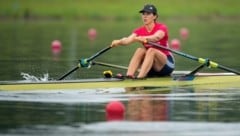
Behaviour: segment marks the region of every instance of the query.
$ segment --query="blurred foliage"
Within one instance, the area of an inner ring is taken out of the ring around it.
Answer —
[[[0,17],[5,18],[37,18],[76,19],[117,19],[136,18],[138,17],[136,13],[138,11],[142,8],[144,4],[149,3],[156,5],[159,11],[161,17],[178,17],[193,16],[197,17],[220,16],[226,16],[239,17],[240,13],[239,9],[240,1],[238,0],[180,0],[137,0],[139,1],[133,0],[75,0],[0,0]]]

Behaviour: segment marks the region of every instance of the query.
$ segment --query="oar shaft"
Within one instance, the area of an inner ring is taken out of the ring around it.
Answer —
[[[202,64],[204,64],[208,63],[208,66],[215,68],[217,68],[230,72],[234,73],[238,75],[240,75],[240,72],[231,68],[224,66],[212,61],[210,61],[207,59],[199,58],[188,54],[182,53],[184,52],[177,51],[172,49],[158,44],[153,42],[148,41],[147,43],[151,45],[162,49],[167,50],[171,52],[184,57],[187,58],[197,61]]]
[[[232,69],[225,66],[219,64],[218,67],[220,69],[230,72],[234,73],[238,75],[240,75],[240,72],[235,70],[236,69]]]
[[[109,47],[106,47],[98,52],[92,56],[88,58],[87,57],[87,62],[89,62],[96,58],[97,57],[110,49],[111,49],[111,46],[107,46]]]
[[[87,63],[91,61],[97,57],[110,49],[111,49],[111,46],[109,46],[101,50],[95,54],[90,57],[86,59],[86,63]],[[76,67],[71,70],[58,79],[58,80],[62,80],[63,79],[75,71],[80,67],[81,67],[81,66],[80,62]]]
[[[119,69],[128,70],[128,67],[118,65],[106,63],[102,62],[94,61],[92,62],[93,66],[94,64],[102,66],[110,67]]]
[[[62,80],[63,79],[78,69],[80,66],[79,65],[75,67],[71,70],[58,79],[58,80]]]
[[[198,61],[198,58],[194,56],[187,54],[186,54],[182,52],[177,51],[172,49],[158,44],[153,42],[146,42],[149,44],[162,49],[167,50],[178,55],[188,58],[193,60]]]

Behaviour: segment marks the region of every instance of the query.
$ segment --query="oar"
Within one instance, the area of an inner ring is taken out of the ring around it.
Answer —
[[[111,46],[107,46],[109,47],[106,47],[93,55],[90,57],[85,59],[81,59],[77,66],[75,67],[71,70],[59,78],[58,80],[62,80],[63,79],[78,69],[78,68],[83,67],[87,67],[88,66],[90,61],[91,61],[97,57],[110,49],[111,49]]]
[[[170,51],[171,52],[184,57],[198,62],[202,64],[206,64],[208,66],[213,68],[217,68],[230,72],[234,73],[238,75],[240,75],[240,72],[234,69],[221,65],[215,62],[208,60],[210,59],[199,58],[188,54],[182,53],[184,52],[177,51],[167,47],[161,45],[153,42],[147,41],[146,43],[159,48]]]
[[[92,61],[93,66],[94,65],[98,65],[108,67],[120,69],[124,70],[128,70],[128,67],[119,65],[111,64],[97,61]],[[140,69],[136,70],[139,72],[140,72]]]
[[[106,63],[97,61],[92,61],[93,66],[94,65],[97,65],[109,67],[114,68],[126,70],[129,68],[127,67],[118,65]]]

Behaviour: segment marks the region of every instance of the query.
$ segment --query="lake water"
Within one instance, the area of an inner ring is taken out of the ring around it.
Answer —
[[[200,136],[204,135],[221,136],[239,136],[240,132],[240,102],[240,87],[234,87],[203,89],[199,89],[194,87],[178,86],[163,88],[148,88],[148,90],[144,90],[133,88],[104,88],[77,90],[61,90],[7,91],[0,91],[0,135],[13,136],[27,135],[32,136],[49,135],[53,136],[70,135],[128,135],[126,136],[145,135],[151,136],[160,135],[172,136],[179,135]],[[109,45],[112,39],[118,38],[129,34],[137,23],[133,21],[121,22],[101,22],[95,23],[82,20],[78,22],[50,21],[23,21],[14,21],[1,22],[0,29],[0,80],[23,80],[22,72],[30,74],[39,78],[44,76],[44,74],[49,74],[49,79],[56,79],[77,65],[79,59],[89,57],[98,51]],[[199,57],[210,58],[222,64],[240,70],[240,65],[238,49],[239,39],[239,23],[234,21],[209,21],[203,22],[199,21],[183,21],[177,22],[167,20],[170,27],[171,38],[175,37],[179,38],[178,31],[182,26],[189,27],[191,35],[187,41],[182,41],[182,51]],[[130,57],[138,45],[134,45],[128,48],[120,47],[117,49],[112,49],[97,58],[98,60],[109,63],[127,66]],[[115,100],[121,101],[125,108],[124,117],[118,121],[107,121],[105,108],[108,103]],[[79,69],[65,79],[77,79],[81,78],[102,77],[102,72],[110,68],[98,66],[93,66],[89,69]],[[196,62],[180,57],[176,55],[177,66],[177,70],[190,70],[199,65]],[[63,48],[61,54],[55,56],[51,50],[51,45],[52,41],[57,39],[61,41]],[[95,41],[89,41],[87,34],[87,30],[93,26],[97,29],[98,35]],[[124,73],[124,70],[110,69],[115,73]],[[203,70],[216,72],[223,71],[216,69],[207,69]]]
[[[198,136],[202,135],[237,136],[240,132],[240,119],[239,115],[240,111],[240,89],[238,88],[211,90],[196,90],[191,87],[174,87],[170,89],[155,88],[149,89],[147,95],[145,90],[133,88],[124,89],[118,88],[73,90],[29,91],[18,91],[14,92],[4,91],[0,91],[0,104],[1,126],[0,135],[32,135],[36,136],[45,135],[57,136],[68,135],[125,135],[129,136],[138,135],[145,135],[154,136],[159,134],[168,136],[181,135],[185,135]],[[121,101],[125,108],[124,117],[114,121],[108,121],[106,114],[106,106],[113,101]]]
[[[86,21],[82,20],[70,22],[66,21],[29,21],[20,20],[16,21],[2,21],[0,27],[0,76],[0,81],[5,80],[22,80],[21,71],[35,76],[40,77],[47,73],[49,74],[50,78],[57,79],[62,75],[77,65],[79,59],[90,57],[100,50],[108,46],[114,38],[115,39],[129,35],[136,26],[141,25],[139,21],[133,20],[114,22],[116,21],[100,21],[96,24],[95,21]],[[181,43],[181,51],[197,57],[207,58],[223,65],[239,70],[240,68],[240,55],[238,52],[238,44],[240,43],[239,34],[239,23],[234,20],[233,21],[219,20],[202,20],[180,21],[176,24],[174,20],[165,20],[169,27],[170,39],[178,38]],[[114,48],[99,56],[96,60],[108,63],[127,66],[130,59],[136,48],[142,45],[138,44],[134,44],[131,46]],[[98,66],[92,66],[92,69],[80,69],[68,77],[70,79],[94,77],[101,77],[104,70],[108,70],[109,68]],[[196,67],[198,63],[175,54],[176,64],[176,70],[191,70]],[[62,50],[60,54],[56,55],[52,52],[51,45],[54,40],[59,40],[62,45]],[[189,30],[189,38],[183,41],[179,35],[179,29],[186,26]],[[97,36],[95,40],[89,40],[88,35],[88,30],[94,27],[97,31]],[[225,72],[217,69],[211,69],[205,68],[204,70]],[[122,73],[126,71],[114,70],[113,73]]]

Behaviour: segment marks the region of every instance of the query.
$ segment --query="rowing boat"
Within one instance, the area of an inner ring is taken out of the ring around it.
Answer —
[[[43,90],[70,89],[99,88],[111,88],[142,87],[161,87],[184,86],[199,86],[203,87],[207,85],[207,89],[212,87],[217,88],[223,87],[240,88],[240,72],[236,70],[223,65],[217,63],[208,59],[200,58],[178,51],[172,49],[167,47],[165,47],[153,42],[146,41],[146,43],[161,49],[167,50],[173,53],[194,61],[201,63],[202,64],[190,72],[184,73],[175,72],[171,76],[167,77],[157,78],[150,78],[143,80],[134,80],[114,78],[110,77],[111,78],[86,79],[74,80],[62,80],[66,77],[81,67],[84,68],[88,67],[89,68],[93,65],[107,66],[108,67],[122,69],[128,69],[127,67],[105,63],[93,61],[93,60],[113,47],[108,46],[88,58],[80,59],[78,65],[60,77],[58,80],[52,81],[29,82],[23,81],[0,81],[0,91],[21,90]],[[205,67],[212,68],[217,68],[228,72],[230,73],[200,73],[198,72]]]
[[[26,81],[1,81],[0,84],[0,90],[2,91],[25,90],[59,90],[80,89],[87,89],[96,88],[94,89],[103,88],[115,88],[138,87],[174,87],[189,86],[202,87],[207,86],[207,88],[212,88],[210,87],[217,88],[227,87],[236,88],[240,88],[240,76],[230,73],[197,73],[195,76],[194,80],[173,80],[173,76],[157,78],[149,78],[141,80],[126,79],[112,78],[102,78],[90,79],[68,80],[45,81],[32,82]]]

